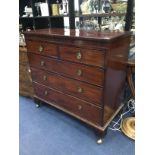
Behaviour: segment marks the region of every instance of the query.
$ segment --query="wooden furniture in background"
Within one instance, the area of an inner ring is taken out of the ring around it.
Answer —
[[[67,18],[68,19],[69,27],[71,28],[75,28],[74,19],[74,0],[68,0],[68,12],[67,14],[63,14],[59,15],[56,16],[52,14],[52,9],[51,5],[57,3],[57,0],[36,0],[38,1],[30,0],[19,0],[19,12],[20,16],[19,19],[19,24],[22,24],[23,30],[29,29],[33,30],[32,29],[52,28],[63,28],[65,27],[64,20],[65,19]],[[35,3],[39,3],[38,2],[44,3],[46,2],[48,6],[48,12],[50,14],[45,16],[43,15],[38,16],[37,9],[35,5]],[[30,8],[32,8],[32,16],[23,17],[24,13],[24,9],[26,5],[27,6]],[[62,0],[59,0],[59,4],[62,3]]]
[[[135,140],[135,116],[133,117],[129,116],[131,117],[128,117],[124,118],[121,124],[121,129],[124,134],[128,137],[134,140]],[[127,66],[127,79],[128,85],[130,89],[132,97],[133,98],[135,98],[135,89],[134,84],[133,75],[135,72],[135,59],[130,59],[126,62]]]
[[[131,59],[133,60],[128,60],[127,63],[128,68],[127,69],[127,79],[129,87],[131,91],[132,97],[135,97],[135,90],[133,78],[133,74],[135,73],[135,59]]]
[[[27,45],[29,62],[31,70],[34,92],[34,99],[45,102],[63,111],[84,122],[94,128],[100,139],[96,142],[100,143],[102,142],[102,138],[109,124],[115,116],[116,116],[123,106],[121,103],[126,79],[126,66],[121,61],[127,61],[130,41],[130,32],[124,32],[102,33],[93,31],[89,32],[83,31],[78,31],[71,29],[44,29],[40,30],[37,30],[24,33]]]
[[[57,2],[57,0],[36,0],[38,1],[30,0],[19,0],[19,23],[22,24],[23,30],[29,29],[33,29],[52,28],[63,28],[65,27],[64,20],[66,18],[68,18],[69,28],[74,29],[76,24],[76,19],[79,18],[79,21],[85,20],[92,18],[96,18],[98,19],[98,23],[100,26],[101,22],[101,18],[105,18],[105,22],[106,20],[106,18],[118,16],[119,17],[125,16],[125,30],[130,32],[133,16],[134,0],[129,0],[125,3],[127,3],[127,10],[124,12],[112,12],[104,13],[98,12],[100,13],[83,14],[81,13],[80,6],[83,1],[84,0],[68,0],[68,14],[60,15],[55,16],[55,15],[52,14],[52,9],[51,4],[56,4]],[[47,2],[49,15],[45,16],[41,16],[43,15],[38,16],[38,15],[35,3],[37,3],[38,2]],[[24,10],[25,6],[32,8],[32,16],[26,16],[28,17],[23,16],[24,14]],[[111,0],[111,3],[120,3],[120,1],[116,0]],[[58,0],[59,4],[62,3],[62,0]],[[97,0],[100,2],[101,2],[101,0]],[[100,8],[101,8],[100,4],[99,7]]]
[[[27,51],[26,47],[19,47],[19,91],[20,95],[31,97],[33,97],[32,79],[31,78],[30,70],[28,62]]]

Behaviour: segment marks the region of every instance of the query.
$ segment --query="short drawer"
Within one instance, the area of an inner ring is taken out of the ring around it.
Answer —
[[[82,63],[95,66],[104,67],[104,58],[105,56],[104,51],[100,51],[89,49],[83,49],[74,47],[66,46],[60,46],[59,49],[60,54],[60,58],[64,60],[68,60],[70,61]]]
[[[28,52],[30,52],[38,54],[47,56],[52,57],[57,57],[57,48],[56,44],[48,43],[50,42],[36,41],[27,41],[27,48]]]
[[[49,73],[49,72],[33,68],[31,68],[32,72],[32,77],[33,81],[43,84],[49,87],[51,87],[65,93],[79,98],[95,104],[100,105],[101,105],[102,101],[103,92],[103,88],[91,85],[92,84],[89,84],[75,80],[65,77],[62,76],[58,74],[53,73]]]
[[[99,86],[103,86],[104,80],[104,70],[97,67],[92,66],[88,66],[81,64],[68,62],[54,59],[50,58],[48,58],[41,56],[30,53],[28,53],[30,66],[39,68],[50,71],[59,73],[60,74],[82,81],[86,82]]]
[[[45,86],[35,83],[33,83],[35,95],[44,100],[45,100],[52,103],[50,104],[54,104],[58,107],[62,108],[66,110],[70,113],[74,114],[91,122],[95,124],[101,124],[102,109],[97,107],[97,106],[89,104],[89,103],[84,101],[77,98],[71,97],[73,96],[67,95],[65,94],[60,92],[53,89],[51,89]]]

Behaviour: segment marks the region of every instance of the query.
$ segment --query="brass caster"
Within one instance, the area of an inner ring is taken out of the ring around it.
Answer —
[[[103,140],[102,139],[98,139],[97,142],[97,144],[102,144],[103,142]]]
[[[35,104],[36,108],[39,108],[41,106],[39,104]]]

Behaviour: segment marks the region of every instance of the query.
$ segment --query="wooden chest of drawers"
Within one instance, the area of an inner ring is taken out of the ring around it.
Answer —
[[[65,29],[43,29],[29,32],[25,32],[25,35],[28,52],[29,64],[30,64],[34,90],[35,94],[35,98],[47,103],[77,118],[95,128],[100,137],[103,136],[105,130],[115,115],[119,112],[122,107],[121,101],[122,99],[122,94],[124,87],[126,75],[126,67],[123,62],[127,60],[128,56],[129,43],[130,39],[130,32],[115,32],[111,33],[89,32]]]

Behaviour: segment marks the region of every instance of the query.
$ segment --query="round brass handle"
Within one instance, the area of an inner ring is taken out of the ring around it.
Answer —
[[[43,46],[39,46],[38,50],[39,52],[43,52]]]
[[[77,75],[80,76],[82,75],[82,70],[78,69],[77,71]]]
[[[44,93],[45,97],[48,93],[48,91],[45,91]]]
[[[41,66],[44,66],[45,64],[44,60],[43,62],[42,60],[40,63]]]
[[[80,87],[78,87],[77,91],[80,93],[84,92],[82,91],[84,90]]]
[[[78,105],[78,110],[81,110],[82,108],[82,106],[80,105]]]
[[[77,51],[76,57],[79,61],[82,57],[82,55],[80,51],[78,53]]]
[[[47,80],[47,76],[45,74],[43,77],[44,82],[45,81]]]

